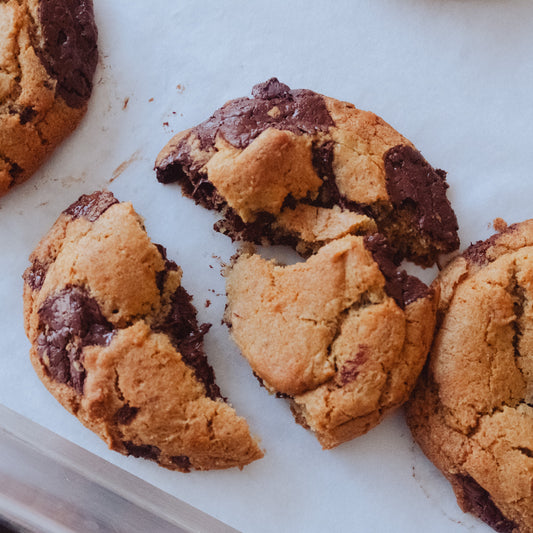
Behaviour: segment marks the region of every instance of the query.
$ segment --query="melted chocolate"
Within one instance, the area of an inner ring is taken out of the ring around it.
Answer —
[[[327,109],[322,96],[309,90],[291,90],[287,85],[280,83],[275,77],[253,87],[252,92],[253,98],[241,98],[230,101],[212,115],[208,120],[193,129],[200,140],[201,148],[205,150],[214,147],[217,134],[221,134],[227,142],[236,147],[241,149],[245,148],[266,129],[271,128],[288,131],[298,135],[307,134],[313,134],[319,131],[327,131],[334,123]]]
[[[173,261],[167,259],[167,255],[165,247],[159,244],[154,243],[162,257],[165,262],[165,269],[162,271],[156,273],[156,284],[160,292],[163,293],[165,283],[168,276],[168,271],[177,271],[179,266]]]
[[[57,81],[57,92],[70,107],[78,108],[83,106],[91,94],[93,85],[92,81],[98,59],[97,46],[97,30],[94,20],[93,5],[92,0],[42,0],[39,4],[39,20],[42,27],[42,34],[43,42],[42,47],[36,47],[36,52],[49,75]]]
[[[458,226],[456,217],[446,196],[446,190],[448,186],[445,180],[446,175],[445,171],[433,169],[417,150],[405,145],[399,145],[388,150],[384,156],[385,169],[387,180],[387,190],[392,203],[396,209],[406,208],[413,213],[413,222],[433,240],[445,245],[443,251],[449,252],[458,248],[459,242],[457,234]]]
[[[469,262],[482,266],[489,264],[491,262],[487,256],[487,251],[496,244],[501,235],[516,231],[518,224],[509,225],[504,231],[495,234],[483,241],[477,241],[476,243],[472,244],[463,252],[462,256]]]
[[[494,529],[500,533],[510,533],[518,527],[513,521],[506,518],[492,500],[489,493],[478,484],[472,477],[463,475],[456,475],[455,479],[460,485],[463,492],[464,502],[467,507],[467,511],[478,517]]]
[[[182,472],[189,472],[192,465],[191,464],[189,457],[188,457],[184,455],[179,455],[181,456],[174,456],[170,457],[170,461],[176,465]]]
[[[70,285],[59,292],[48,297],[39,310],[40,328],[41,332],[37,340],[37,349],[39,356],[51,378],[74,388],[78,393],[82,394],[86,371],[83,365],[82,351],[85,346],[94,345],[105,346],[109,344],[114,333],[113,327],[103,316],[97,303],[84,288]]]
[[[171,310],[162,322],[153,326],[154,331],[165,333],[182,356],[184,362],[194,370],[196,378],[205,385],[207,396],[214,400],[222,397],[219,388],[215,382],[214,371],[207,361],[203,346],[203,338],[210,328],[210,324],[198,325],[195,309],[191,302],[192,298],[180,285],[173,295],[171,301]]]
[[[63,213],[69,215],[75,219],[83,217],[92,222],[96,221],[108,208],[119,202],[110,191],[98,191],[88,195],[83,195],[75,202],[68,207]]]
[[[157,446],[143,444],[139,445],[134,444],[132,441],[123,441],[122,445],[123,444],[127,451],[129,455],[139,458],[150,459],[148,460],[158,461],[161,451]]]
[[[209,150],[214,147],[217,134],[222,135],[233,146],[243,149],[265,130],[271,128],[288,131],[298,135],[315,133],[321,131],[326,132],[334,123],[327,109],[322,96],[309,90],[292,90],[286,85],[279,82],[275,77],[266,82],[254,86],[252,90],[253,98],[241,98],[230,101],[217,111],[207,120],[194,128],[191,133],[199,139],[202,150]],[[191,156],[188,138],[184,138],[167,158],[157,167],[157,178],[162,184],[178,181],[185,187],[184,192],[203,205],[202,196],[212,196],[214,189]],[[198,191],[204,187],[207,191]]]
[[[394,299],[401,309],[413,302],[430,294],[430,290],[424,283],[414,276],[406,274],[405,270],[398,272],[398,267],[401,259],[393,249],[383,235],[379,234],[366,236],[364,240],[366,248],[371,252],[374,259],[378,264],[382,273],[385,278],[385,288],[388,295]]]

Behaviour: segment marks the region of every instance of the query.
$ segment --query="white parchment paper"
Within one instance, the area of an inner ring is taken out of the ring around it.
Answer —
[[[378,113],[415,144],[434,166],[448,170],[449,196],[459,220],[462,248],[493,233],[490,222],[499,216],[511,223],[533,217],[531,164],[533,157],[533,3],[526,0],[430,0],[244,1],[156,0],[152,2],[94,0],[101,56],[88,113],[78,129],[31,180],[0,200],[0,402],[63,436],[246,533],[349,531],[441,532],[490,531],[488,527],[458,509],[450,487],[413,442],[400,411],[365,436],[325,452],[311,434],[295,424],[287,404],[262,390],[220,323],[225,301],[221,266],[236,250],[227,238],[211,230],[217,216],[182,198],[178,187],[157,184],[153,170],[154,158],[172,134],[201,122],[228,99],[248,95],[253,85],[275,75],[293,88],[309,88]],[[222,390],[260,438],[266,457],[242,470],[183,474],[163,470],[152,463],[115,454],[60,406],[37,379],[27,357],[29,346],[22,327],[22,275],[31,251],[64,208],[81,195],[103,187],[111,189],[120,200],[129,200],[144,217],[150,238],[166,246],[170,257],[184,268],[184,285],[194,296],[201,320],[214,323],[205,346]],[[435,271],[423,272],[429,282]]]

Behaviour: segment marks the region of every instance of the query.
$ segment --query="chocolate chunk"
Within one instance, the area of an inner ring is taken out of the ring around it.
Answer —
[[[31,289],[36,291],[41,289],[49,266],[45,264],[36,259],[28,269],[24,272],[23,277],[24,281],[29,285]]]
[[[185,472],[189,472],[192,465],[191,464],[189,457],[188,457],[184,455],[180,455],[178,456],[174,456],[170,457],[170,461],[176,465],[181,471]]]
[[[154,330],[168,335],[171,341],[182,356],[184,362],[193,369],[197,379],[204,384],[207,396],[214,400],[222,398],[219,387],[215,383],[214,371],[207,361],[203,346],[203,338],[210,328],[210,324],[198,325],[195,309],[191,302],[192,298],[181,285],[175,292],[171,300],[171,309],[168,315],[159,323],[153,326]]]
[[[156,273],[156,284],[160,292],[163,293],[165,283],[168,276],[168,271],[177,271],[178,267],[175,262],[167,259],[166,248],[160,244],[154,243],[163,259],[165,262],[165,269],[162,271]]]
[[[441,243],[443,252],[451,252],[459,246],[459,242],[457,234],[458,226],[456,217],[446,196],[446,190],[448,186],[445,180],[446,175],[445,171],[433,169],[417,150],[405,145],[399,145],[388,150],[384,156],[385,169],[387,180],[387,190],[392,203],[398,209],[404,208],[412,212],[413,222],[433,240]]]
[[[94,20],[93,5],[92,0],[42,0],[39,4],[39,20],[42,27],[42,46],[36,46],[36,52],[49,75],[57,81],[57,92],[70,107],[78,108],[83,106],[91,94],[93,85],[92,81],[98,60],[97,45],[97,30]]]
[[[56,381],[67,384],[75,389],[78,393],[82,394],[86,371],[83,365],[82,351],[85,346],[94,345],[105,346],[109,344],[114,332],[113,326],[104,318],[97,303],[84,288],[70,285],[57,293],[49,296],[39,310],[40,326],[41,332],[37,340],[39,356],[50,376]]]
[[[37,114],[35,110],[31,107],[24,107],[19,115],[19,120],[21,125],[23,125],[32,120],[36,115]]]
[[[478,517],[494,529],[500,533],[510,533],[518,527],[513,521],[506,518],[492,500],[489,493],[478,484],[472,477],[465,475],[455,475],[455,479],[459,484],[462,490],[463,503],[466,507],[466,511],[471,513]]]
[[[281,83],[276,77],[270,79],[265,82],[255,85],[252,89],[252,96],[257,99],[269,100],[275,98],[290,97],[290,87],[285,84]]]
[[[139,407],[133,407],[126,403],[115,413],[115,417],[118,423],[124,425],[129,425],[134,419],[137,415],[139,411]]]
[[[266,82],[253,87],[252,92],[253,98],[241,98],[230,101],[217,111],[207,120],[194,129],[195,135],[199,138],[202,149],[207,150],[214,147],[217,134],[221,134],[227,142],[238,148],[245,148],[266,129],[271,128],[288,131],[300,135],[305,133],[312,134],[321,131],[327,131],[334,123],[327,109],[322,96],[309,90],[290,90],[289,87],[279,82],[275,77]]]
[[[481,266],[485,265],[489,263],[489,261],[486,254],[489,248],[494,244],[497,239],[498,235],[493,235],[492,237],[484,241],[478,241],[470,245],[462,254],[465,259],[470,262]]]
[[[83,217],[92,222],[96,221],[108,208],[119,202],[110,191],[98,191],[88,195],[83,195],[75,202],[68,207],[64,212],[65,214],[70,215],[73,219]]]
[[[393,298],[402,309],[420,298],[426,297],[431,291],[424,283],[414,276],[406,274],[405,270],[398,271],[401,258],[393,249],[383,235],[379,234],[374,234],[365,237],[364,242],[367,249],[371,252],[374,259],[378,264],[382,273],[385,278],[385,288],[388,295]]]
[[[130,441],[123,441],[123,444],[127,451],[129,455],[139,458],[149,459],[150,460],[157,461],[160,455],[161,451],[157,446],[141,444],[142,445],[137,445]]]
[[[7,161],[10,166],[9,173],[11,178],[14,180],[18,177],[23,173],[23,169],[16,163],[8,160],[6,159]]]
[[[478,241],[472,244],[463,252],[462,256],[469,262],[482,266],[489,264],[491,262],[487,256],[487,251],[496,244],[501,235],[516,231],[518,224],[509,225],[504,231],[495,234],[483,241]]]

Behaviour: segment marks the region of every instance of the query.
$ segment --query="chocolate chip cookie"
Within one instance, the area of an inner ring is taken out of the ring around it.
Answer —
[[[30,257],[31,264],[24,274],[24,308],[25,328],[31,344],[30,358],[39,378],[60,403],[103,439],[113,449],[122,453],[153,460],[165,467],[181,471],[215,469],[245,465],[263,456],[255,439],[250,436],[248,425],[222,397],[204,353],[203,339],[210,326],[198,323],[191,297],[181,285],[181,269],[166,257],[165,249],[149,240],[140,218],[129,203],[119,203],[110,192],[98,192],[82,197],[64,211]]]
[[[312,430],[324,448],[331,448],[366,432],[380,422],[385,415],[406,401],[423,366],[434,330],[437,294],[415,277],[398,270],[394,253],[382,235],[376,234],[365,237],[349,235],[325,245],[305,262],[284,267],[252,253],[244,253],[237,258],[227,275],[228,303],[225,318],[234,339],[256,375],[270,392],[289,398],[296,421]]]
[[[407,409],[408,421],[415,438],[431,461],[439,468],[451,483],[461,508],[479,517],[499,532],[533,532],[533,219],[504,228],[499,221],[500,232],[485,241],[474,244],[445,268],[434,284],[441,291],[436,334],[427,364]]]
[[[219,211],[223,217],[214,228],[236,239],[262,244],[277,243],[290,244],[305,256],[315,252],[320,246],[349,234],[371,234],[377,230],[388,238],[398,254],[423,265],[432,265],[438,255],[458,249],[457,221],[446,195],[445,171],[433,169],[411,143],[375,114],[357,109],[353,105],[306,90],[293,90],[273,78],[254,87],[251,98],[238,98],[227,103],[202,124],[178,134],[163,148],[156,161],[157,178],[162,183],[179,182],[184,193],[205,207]]]
[[[7,0],[0,3],[0,196],[4,194],[13,186],[27,179],[51,153],[62,140],[73,131],[85,113],[92,88],[92,81],[98,58],[97,49],[97,31],[94,20],[92,0]]]

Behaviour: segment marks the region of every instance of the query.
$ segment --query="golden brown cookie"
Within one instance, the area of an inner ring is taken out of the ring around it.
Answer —
[[[156,161],[157,178],[164,183],[179,182],[184,193],[205,207],[219,211],[223,217],[214,227],[235,239],[261,244],[272,243],[290,244],[307,256],[326,243],[349,234],[371,234],[378,230],[387,237],[401,255],[423,265],[431,265],[438,255],[458,249],[457,221],[446,195],[445,172],[433,169],[410,142],[375,114],[357,109],[353,105],[306,90],[292,90],[274,78],[252,88],[253,98],[240,98],[227,103],[202,124],[178,134],[163,148]]]
[[[323,448],[331,448],[366,432],[380,422],[385,415],[406,401],[423,366],[431,340],[435,322],[436,294],[417,279],[397,270],[392,251],[382,236],[377,234],[370,236],[347,236],[325,245],[305,262],[284,266],[262,259],[259,255],[246,253],[239,256],[227,276],[228,303],[225,318],[232,336],[254,372],[269,391],[289,398],[296,421],[314,431]]]
[[[97,192],[81,198],[64,211],[30,257],[31,265],[24,274],[24,308],[25,328],[31,344],[30,358],[38,376],[60,403],[118,452],[154,460],[164,467],[182,471],[215,469],[246,465],[264,455],[250,435],[248,425],[222,397],[204,353],[203,339],[210,325],[199,325],[191,298],[181,285],[181,269],[166,257],[165,249],[149,240],[140,218],[129,203],[119,203],[110,192]]]
[[[503,231],[485,241],[474,244],[448,265],[435,282],[441,293],[436,334],[427,364],[407,409],[408,421],[415,438],[425,453],[451,482],[461,509],[477,516],[500,532],[533,532],[533,219],[505,228],[498,222],[497,227]]]
[[[97,31],[94,20],[92,0],[6,0],[0,3],[0,196],[4,194],[13,186],[27,179],[50,154],[63,139],[73,131],[85,113],[92,88],[92,80],[98,59],[97,48]]]

